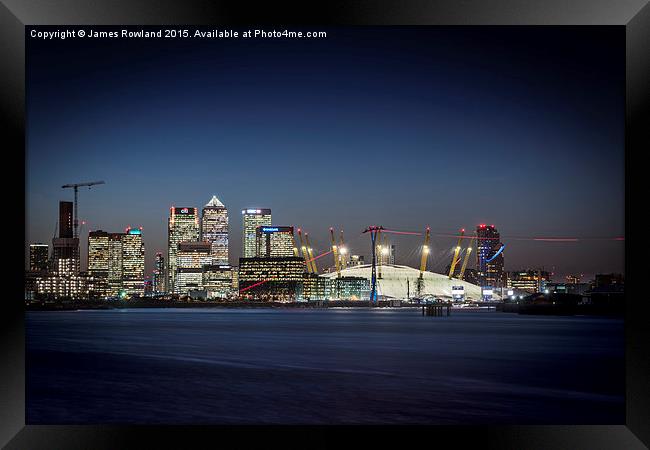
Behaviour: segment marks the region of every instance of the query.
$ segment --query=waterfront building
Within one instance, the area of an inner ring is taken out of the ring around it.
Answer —
[[[256,257],[289,257],[294,256],[295,243],[294,238],[294,228],[291,226],[258,226],[256,230]]]
[[[505,285],[503,246],[500,240],[500,235],[494,225],[479,224],[476,229],[477,241],[477,273],[481,286],[497,288]]]
[[[169,292],[176,292],[175,283],[177,272],[177,255],[179,242],[195,242],[199,240],[200,234],[198,212],[196,208],[192,207],[170,207],[170,216],[168,220],[168,243],[167,266],[167,283],[166,287]]]
[[[570,283],[548,282],[545,286],[542,292],[552,294],[569,294],[584,295],[588,293],[591,287],[590,283]]]
[[[531,293],[542,292],[546,289],[546,285],[550,280],[550,276],[549,272],[540,270],[532,270],[521,270],[508,272],[507,284],[507,288]]]
[[[154,268],[152,280],[152,287],[153,295],[160,295],[166,293],[165,284],[165,272],[164,267],[165,259],[162,252],[157,252],[155,256],[154,264]]]
[[[250,208],[242,210],[243,231],[242,244],[242,257],[247,258],[257,257],[257,227],[262,226],[271,226],[271,209]]]
[[[90,287],[91,295],[101,297],[107,297],[110,293],[108,283],[109,261],[109,239],[110,233],[100,230],[90,231],[88,235],[88,274],[94,279],[94,283]]]
[[[226,298],[233,294],[233,268],[229,265],[205,265],[203,268],[202,280],[203,290],[206,290],[206,299]]]
[[[212,264],[211,245],[209,242],[194,241],[192,242],[180,242],[178,245],[176,274],[173,294],[187,295],[190,290],[203,290],[203,267]]]
[[[203,207],[201,221],[201,240],[211,243],[211,253],[213,260],[212,264],[219,265],[227,265],[229,261],[229,245],[228,236],[229,230],[228,213],[227,209],[221,201],[215,196]]]
[[[302,281],[298,285],[296,291],[296,300],[300,301],[321,300],[326,299],[326,295],[329,291],[328,286],[331,281],[327,278],[314,273],[304,272]]]
[[[29,251],[29,270],[35,272],[48,271],[49,253],[49,248],[47,244],[39,243],[30,244]]]
[[[122,236],[122,289],[126,295],[133,296],[144,296],[145,249],[142,237],[142,228],[128,228]]]
[[[108,296],[118,296],[122,291],[123,266],[122,262],[123,254],[123,245],[122,241],[123,233],[109,233],[108,252],[109,252],[108,269]]]
[[[48,298],[58,299],[62,298],[79,299],[88,299],[90,292],[89,287],[94,279],[82,273],[80,274],[64,276],[53,274],[43,276],[36,279],[36,291],[38,296]]]
[[[369,298],[371,289],[370,280],[363,277],[345,276],[343,277],[337,277],[329,278],[326,287],[325,298],[332,300],[364,300]]]
[[[240,296],[270,300],[290,300],[295,299],[296,289],[299,283],[303,281],[304,265],[304,258],[293,257],[271,258],[256,257],[252,258],[240,258],[239,271],[239,288]]]

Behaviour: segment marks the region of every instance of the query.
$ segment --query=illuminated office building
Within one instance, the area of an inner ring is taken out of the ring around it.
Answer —
[[[29,270],[35,272],[44,272],[48,270],[49,254],[49,248],[47,244],[37,243],[33,244],[30,244],[29,251]]]
[[[500,235],[494,225],[479,224],[476,229],[477,239],[477,273],[481,286],[488,287],[504,287],[505,283],[503,248],[503,245],[500,240]]]
[[[508,273],[507,286],[508,288],[521,291],[533,293],[540,292],[544,292],[546,285],[550,280],[550,276],[548,272],[539,270],[522,270],[518,271],[512,271]]]
[[[100,230],[95,231],[90,231],[88,235],[88,274],[94,279],[94,283],[90,287],[91,292],[100,297],[108,296],[110,292],[108,286],[109,256],[109,237],[110,233]]]
[[[142,228],[127,228],[126,233],[122,235],[122,289],[126,295],[144,296],[145,249],[142,237]]]
[[[165,285],[164,255],[160,252],[157,252],[155,256],[153,276],[152,279],[152,287],[153,295],[160,295],[166,292]]]
[[[209,242],[203,242],[195,241],[193,242],[182,242],[178,243],[176,277],[176,282],[174,286],[174,293],[182,295],[187,295],[190,290],[199,290],[203,289],[203,267],[212,264],[211,245]]]
[[[297,286],[303,280],[304,266],[304,258],[294,256],[279,258],[263,258],[259,257],[249,258],[240,258],[239,273],[239,291],[241,296],[269,300],[290,300],[295,299]]]
[[[228,214],[227,209],[217,197],[213,196],[211,200],[203,207],[201,221],[201,240],[211,243],[211,253],[214,265],[228,265],[229,246],[228,235],[229,229]]]
[[[122,237],[125,235],[122,233],[109,233],[108,246],[109,259],[108,260],[108,294],[111,296],[118,296],[122,290],[123,264],[122,265],[123,253],[123,246]]]
[[[233,294],[233,270],[231,266],[227,265],[205,265],[203,268],[203,290],[205,290],[208,299],[225,298]]]
[[[271,226],[271,209],[260,209],[250,208],[242,210],[243,228],[243,237],[242,241],[243,249],[242,254],[244,258],[251,258],[257,256],[257,227],[262,226]]]
[[[196,208],[190,207],[170,207],[170,216],[168,220],[168,243],[167,266],[167,290],[170,292],[177,292],[175,285],[177,270],[177,255],[179,242],[195,242],[199,240],[200,232],[199,225],[198,212]]]
[[[294,256],[295,241],[294,240],[294,228],[290,226],[258,226],[256,230],[256,257],[290,257]]]

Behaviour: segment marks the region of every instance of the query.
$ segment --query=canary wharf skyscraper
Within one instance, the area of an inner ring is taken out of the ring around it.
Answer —
[[[257,242],[256,235],[257,227],[262,226],[271,226],[271,209],[266,209],[250,208],[242,210],[243,222],[243,237],[242,241],[243,245],[243,249],[242,256],[245,258],[255,257],[257,252]]]
[[[122,262],[123,289],[126,294],[144,296],[145,249],[142,238],[142,232],[141,228],[127,228],[126,232],[122,237],[122,249],[123,253]]]
[[[168,220],[168,247],[167,270],[167,291],[174,292],[175,281],[176,277],[178,244],[181,242],[195,242],[199,240],[200,231],[199,226],[198,209],[193,207],[170,207],[170,216]]]
[[[228,234],[229,228],[227,208],[224,205],[215,195],[203,208],[201,220],[201,240],[211,243],[211,255],[213,262],[212,264],[223,265],[228,264]]]

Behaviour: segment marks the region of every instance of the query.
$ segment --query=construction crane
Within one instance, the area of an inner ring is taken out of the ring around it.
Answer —
[[[467,248],[463,263],[461,267],[460,273],[458,278],[461,280],[465,279],[464,278],[464,274],[469,260],[470,255],[472,251],[472,243],[473,237],[470,241],[468,248]]]
[[[311,273],[311,264],[309,261],[309,259],[306,247],[303,240],[302,234],[302,230],[298,227],[297,232],[299,237],[301,250],[302,251],[303,259],[305,260],[306,268],[307,273]]]
[[[459,255],[461,248],[461,243],[465,232],[464,228],[460,230],[460,233],[457,245],[454,250],[454,252],[451,263],[448,278],[451,279],[454,273],[456,266],[459,261]]]
[[[430,252],[429,246],[430,240],[430,228],[431,227],[427,226],[425,236],[424,244],[422,250],[422,252],[419,276],[417,282],[417,288],[418,296],[421,295],[423,288],[424,281],[423,280],[423,275],[425,271],[429,252]]]
[[[106,183],[103,181],[95,181],[93,182],[89,182],[69,184],[63,185],[62,188],[73,188],[74,192],[74,215],[73,219],[74,229],[74,238],[78,238],[78,187],[86,187],[90,188],[95,185],[100,185]]]
[[[337,278],[341,278],[341,270],[338,249],[335,240],[334,234],[334,230],[331,226],[330,228],[331,246],[334,259],[335,263],[335,266],[337,274]]]
[[[313,256],[313,252],[309,241],[308,233],[306,232],[305,234],[305,238],[307,246],[307,250],[309,258],[309,261],[307,261],[311,264],[312,272],[312,273],[317,274],[318,270]]]

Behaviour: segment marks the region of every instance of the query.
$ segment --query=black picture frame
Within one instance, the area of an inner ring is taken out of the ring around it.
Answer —
[[[12,271],[6,273],[5,283],[11,290],[2,303],[0,409],[0,443],[10,449],[51,448],[129,448],[143,445],[148,448],[193,448],[200,442],[212,447],[223,445],[225,438],[237,441],[237,446],[278,444],[303,447],[338,446],[349,442],[349,433],[363,433],[364,447],[377,443],[398,445],[407,442],[427,446],[445,444],[456,447],[505,448],[637,449],[650,445],[648,393],[646,387],[649,377],[648,300],[639,293],[641,269],[630,261],[642,260],[643,241],[636,238],[644,219],[633,220],[633,209],[643,207],[641,175],[644,150],[650,149],[650,7],[648,0],[606,1],[574,0],[437,0],[330,2],[304,2],[300,4],[269,2],[253,6],[241,2],[148,0],[144,1],[126,0],[101,1],[73,0],[54,2],[46,0],[1,0],[0,5],[0,56],[3,82],[0,86],[2,123],[5,127],[3,155],[15,160],[3,178],[6,205],[13,204],[20,181],[25,182],[25,25],[156,25],[173,24],[229,26],[259,24],[290,26],[321,25],[606,25],[626,27],[626,142],[625,146],[626,220],[625,230],[626,290],[626,425],[574,426],[478,426],[359,427],[276,427],[46,426],[25,425],[25,345],[23,293],[23,268],[14,262]],[[25,253],[20,239],[7,234],[4,245],[17,255]],[[16,234],[17,225],[9,233]]]

